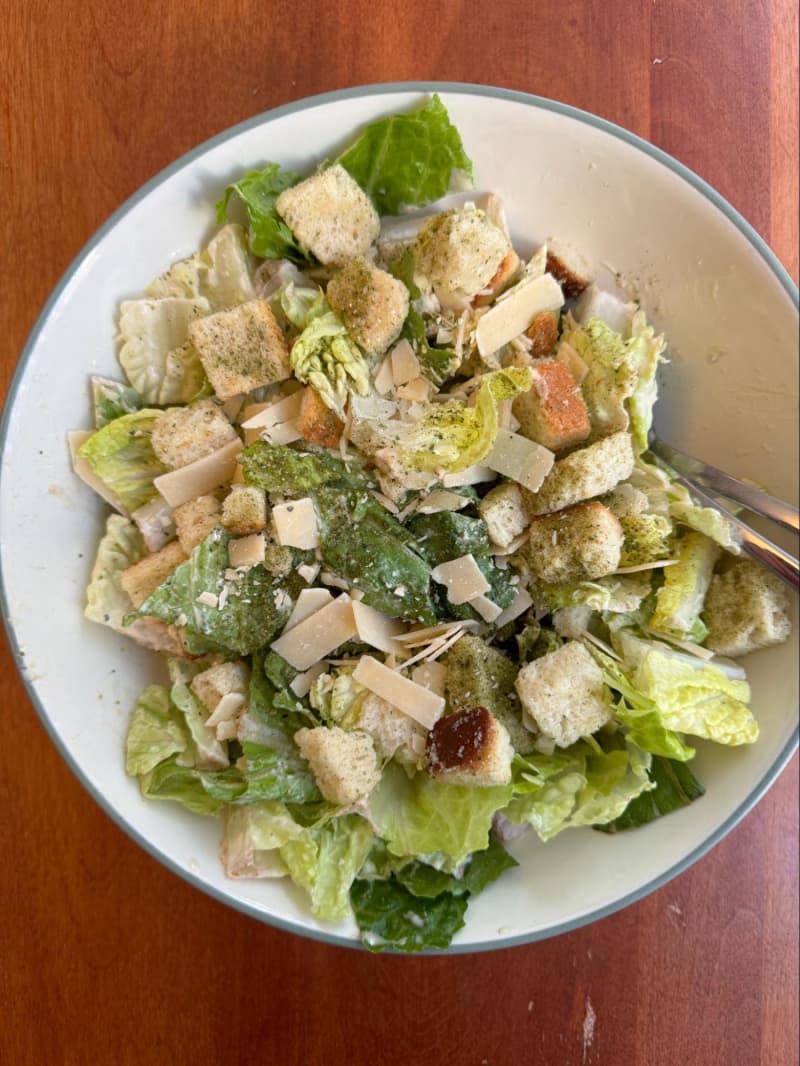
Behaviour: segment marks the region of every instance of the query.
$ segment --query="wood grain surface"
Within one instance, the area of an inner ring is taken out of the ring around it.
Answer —
[[[27,698],[4,643],[0,652],[0,1005],[0,1062],[20,1064],[190,1063],[426,1063],[646,1066],[793,1066],[798,1060],[797,759],[744,822],[692,869],[639,903],[585,929],[528,947],[458,958],[386,958],[320,945],[272,930],[207,898],[159,866],[112,824],[74,779],[47,737]],[[139,185],[191,146],[243,118],[304,95],[355,84],[410,78],[485,82],[554,97],[620,123],[677,156],[723,193],[765,237],[796,281],[798,268],[798,14],[794,0],[629,0],[391,4],[353,0],[311,4],[220,0],[216,3],[9,0],[0,5],[0,173],[2,180],[0,310],[0,388],[4,392],[27,333],[50,289],[93,231]]]

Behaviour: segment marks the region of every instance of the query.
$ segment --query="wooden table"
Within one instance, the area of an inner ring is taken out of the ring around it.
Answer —
[[[431,959],[379,958],[308,942],[271,929],[213,902],[163,869],[120,832],[78,785],[45,735],[3,646],[0,662],[0,883],[4,905],[0,949],[0,1061],[19,1064],[183,1062],[304,1064],[413,1063],[681,1066],[790,1066],[797,1061],[797,760],[739,828],[689,872],[622,913],[560,938],[496,954]],[[561,0],[387,5],[359,0],[300,5],[275,0],[113,4],[105,0],[25,0],[4,6],[0,50],[4,262],[0,304],[0,385],[6,386],[24,340],[50,288],[97,225],[148,177],[195,144],[238,120],[304,95],[359,83],[418,78],[486,82],[558,98],[618,122],[669,151],[712,183],[750,220],[797,279],[797,9],[791,1],[702,3],[697,0]]]

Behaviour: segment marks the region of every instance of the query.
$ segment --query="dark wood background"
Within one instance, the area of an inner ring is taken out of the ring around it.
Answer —
[[[561,938],[494,954],[429,959],[383,958],[312,943],[273,930],[210,900],[161,868],[111,823],[72,777],[43,732],[3,644],[0,650],[0,1061],[11,1063],[413,1063],[680,1066],[791,1066],[798,1061],[797,758],[755,811],[713,852],[672,883],[623,912]],[[327,3],[143,2],[9,0],[0,6],[0,149],[2,262],[0,284],[0,393],[5,390],[26,334],[60,273],[99,224],[146,179],[196,143],[243,118],[304,95],[355,84],[413,78],[483,82],[542,94],[594,111],[652,140],[708,179],[751,221],[797,280],[798,16],[794,0],[583,0],[496,3],[336,0]]]

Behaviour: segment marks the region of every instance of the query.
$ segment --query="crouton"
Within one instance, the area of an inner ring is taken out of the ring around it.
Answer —
[[[414,244],[416,273],[429,282],[443,306],[464,309],[478,292],[488,287],[510,250],[510,244],[505,234],[488,220],[483,212],[470,205],[436,215],[423,222]]]
[[[301,405],[298,427],[304,440],[330,448],[338,447],[344,427],[343,423],[334,412],[324,402],[317,391],[310,386],[304,390]]]
[[[519,272],[520,260],[514,249],[510,249],[502,261],[486,287],[471,301],[474,307],[486,306],[494,301],[496,297],[514,282]]]
[[[545,357],[551,354],[558,340],[558,314],[554,311],[543,311],[536,314],[526,332],[526,336],[531,340],[531,355],[535,357]]]
[[[386,352],[399,335],[409,310],[409,293],[404,283],[361,257],[351,260],[331,278],[326,291],[328,303],[341,319],[353,341],[370,357],[376,357]]]
[[[547,253],[546,268],[560,283],[566,298],[573,298],[578,296],[592,283],[585,263],[577,257],[577,253],[567,250],[555,242],[551,240],[547,246]]]
[[[194,321],[190,327],[190,339],[197,351],[205,371],[217,396],[223,401],[242,393],[290,378],[292,371],[286,340],[267,302],[254,299],[229,310],[221,311]]]
[[[276,210],[293,232],[296,238],[323,264],[341,264],[352,258],[365,254],[380,233],[380,219],[370,199],[342,166],[336,164],[283,191],[276,200]]]
[[[415,743],[422,749],[425,735],[424,730],[408,715],[394,707],[375,693],[367,692],[361,704],[357,723],[358,729],[370,735],[378,755],[382,758],[399,757],[401,761],[416,762]]]
[[[158,551],[145,557],[124,570],[120,576],[120,583],[129,596],[135,609],[139,608],[154,590],[160,586],[187,557],[179,541],[173,541]]]
[[[243,536],[260,532],[265,529],[267,520],[266,492],[254,486],[244,485],[234,485],[223,502],[222,509],[221,524],[231,533],[238,536]]]
[[[514,748],[524,755],[534,750],[534,738],[522,723],[514,689],[517,669],[510,659],[475,635],[465,634],[448,651],[442,661],[446,668],[445,693],[450,710],[463,710],[478,706],[485,707],[506,728]]]
[[[154,422],[151,437],[153,450],[160,461],[172,469],[183,467],[216,451],[238,437],[235,430],[216,403],[209,398],[185,407],[170,408],[158,416]]]
[[[209,534],[221,522],[221,506],[219,501],[214,495],[202,495],[174,509],[173,518],[179,542],[188,556],[195,547],[204,541]]]
[[[739,656],[783,642],[788,639],[791,631],[789,592],[777,577],[752,560],[743,560],[733,565],[727,572],[713,576],[704,607],[703,619],[709,630],[705,644],[722,655]]]
[[[546,583],[553,583],[586,579],[593,580],[614,572],[619,566],[624,536],[621,524],[614,514],[601,503],[595,501],[577,505],[555,513],[533,518],[530,526],[528,542],[519,550],[535,578]]]
[[[603,681],[602,671],[584,645],[576,641],[569,641],[559,648],[527,664],[518,674],[516,685],[523,709],[523,720],[528,727],[552,739],[558,747],[566,748],[581,738],[593,734],[612,718],[611,700]]]
[[[519,433],[556,452],[573,446],[587,439],[592,429],[587,408],[579,387],[567,368],[563,364],[553,361],[538,363],[533,368],[534,379],[531,389],[513,398],[512,411],[520,424]]]
[[[620,482],[629,477],[633,470],[635,462],[631,438],[627,432],[622,431],[599,440],[588,446],[576,451],[556,462],[536,494],[523,490],[523,498],[525,505],[531,514],[538,515],[558,511],[577,503],[609,492]]]
[[[450,784],[483,787],[509,784],[511,780],[511,763],[514,751],[507,731],[485,707],[472,707],[439,719],[428,735],[426,745],[426,763],[428,774]]]
[[[222,698],[230,694],[237,694],[247,697],[249,686],[249,671],[247,665],[242,661],[220,663],[195,675],[190,684],[192,691],[210,712],[214,711]]]
[[[380,779],[380,771],[372,737],[361,731],[346,732],[338,727],[321,727],[303,728],[295,733],[294,740],[303,755],[308,761],[323,797],[331,803],[341,806],[348,806],[369,795]]]
[[[520,486],[516,482],[509,481],[501,484],[489,491],[479,504],[479,512],[487,527],[492,544],[501,549],[507,548],[517,536],[524,532],[531,521],[523,504]]]

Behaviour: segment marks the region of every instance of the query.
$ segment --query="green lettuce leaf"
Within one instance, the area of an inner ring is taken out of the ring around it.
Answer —
[[[533,373],[530,368],[510,367],[483,375],[474,407],[469,407],[462,401],[454,399],[433,405],[402,442],[386,450],[394,454],[399,466],[434,473],[441,471],[455,473],[480,462],[490,451],[498,431],[498,403],[530,389],[533,381]]]
[[[217,739],[215,731],[206,724],[210,712],[189,687],[189,672],[184,664],[173,660],[170,664],[173,683],[170,693],[172,704],[179,711],[191,741],[177,762],[182,766],[191,766],[201,770],[221,770],[229,767],[229,760],[226,748]]]
[[[187,338],[189,325],[197,318],[209,313],[211,307],[207,299],[200,297],[175,297],[124,301],[120,308],[119,329],[121,344],[119,360],[131,384],[148,404],[188,403],[195,398],[205,385],[205,375],[197,355]]]
[[[657,756],[653,760],[649,772],[651,780],[655,783],[655,788],[634,798],[624,812],[612,822],[596,827],[600,831],[613,833],[641,826],[684,806],[688,806],[706,791],[685,763]]]
[[[140,777],[141,792],[146,798],[177,801],[195,814],[216,815],[228,804],[233,802],[243,793],[245,786],[241,775],[235,767],[220,771],[203,770],[180,765],[178,756],[174,755],[161,762],[150,771]]]
[[[305,829],[295,821],[282,803],[269,801],[248,806],[230,806],[226,808],[223,834],[220,851],[222,861],[228,876],[248,878],[283,876],[288,872],[280,854],[281,847],[289,841],[303,834]]]
[[[296,184],[300,179],[298,175],[288,171],[283,171],[278,163],[268,163],[260,170],[249,171],[240,179],[227,187],[223,197],[216,205],[218,223],[225,221],[231,197],[238,196],[245,205],[249,222],[249,248],[259,258],[277,259],[285,258],[297,261],[307,257],[289,228],[277,213],[275,205],[280,193]]]
[[[349,895],[351,886],[369,854],[373,840],[372,830],[368,822],[359,816],[350,814],[330,819],[320,826],[305,829],[302,834],[288,841],[281,848],[281,856],[294,882],[309,893],[313,914],[321,920],[340,921],[349,913]]]
[[[146,408],[117,418],[92,434],[79,449],[78,455],[88,462],[96,476],[114,493],[128,511],[135,511],[157,495],[153,479],[169,469],[159,461],[152,449],[151,434],[155,420],[162,412]]]
[[[664,515],[644,514],[624,516],[620,519],[624,535],[624,540],[620,560],[620,567],[640,565],[671,558],[673,553],[672,540],[672,523]]]
[[[336,314],[326,306],[326,310],[313,316],[291,347],[290,360],[296,377],[316,390],[325,404],[341,418],[345,418],[344,406],[350,392],[365,397],[370,391],[369,365],[358,347],[348,334],[345,326]]]
[[[676,545],[678,562],[664,570],[664,583],[657,589],[655,608],[649,620],[649,627],[655,633],[682,639],[691,639],[699,642],[705,639],[708,632],[700,617],[715,565],[720,553],[718,545],[703,534],[696,532],[689,532]]]
[[[103,377],[94,376],[91,380],[92,399],[94,408],[95,426],[99,429],[118,418],[139,410],[143,405],[144,401],[140,394],[133,388],[121,382],[117,382]]]
[[[243,470],[246,483],[260,488],[269,493],[296,498],[306,496],[328,485],[334,485],[350,488],[367,488],[368,484],[359,462],[351,458],[346,461],[338,455],[324,449],[305,446],[303,450],[289,446],[272,444],[265,441],[257,441],[243,450],[238,458]]]
[[[280,631],[288,619],[292,604],[283,587],[284,581],[271,575],[262,565],[254,566],[233,582],[224,576],[229,569],[228,554],[229,535],[217,527],[192,553],[145,601],[128,619],[151,617],[182,626],[186,635],[199,638],[198,647],[205,643],[245,656],[269,643]],[[204,592],[219,598],[222,594],[225,600],[224,609],[198,601]]]
[[[404,283],[409,293],[409,311],[402,328],[401,336],[409,341],[418,359],[422,374],[439,387],[456,372],[461,362],[460,357],[452,350],[433,347],[429,344],[423,317],[413,305],[413,301],[421,296],[420,290],[414,280],[415,258],[412,250],[408,249],[405,253],[389,265],[389,270],[396,278]]]
[[[395,214],[403,205],[423,205],[442,197],[449,190],[453,169],[461,170],[472,177],[472,163],[465,153],[461,139],[438,95],[434,94],[428,102],[412,113],[394,115],[368,125],[353,145],[336,160],[342,165],[371,198],[380,214]]]
[[[390,764],[369,799],[370,818],[378,833],[386,841],[389,853],[399,856],[416,856],[438,852],[458,863],[472,853],[488,847],[489,833],[494,813],[508,803],[512,795],[511,786],[500,786],[484,788],[452,785],[433,779],[420,772],[411,778],[398,766]]]
[[[237,764],[246,782],[245,792],[240,802],[247,803],[264,800],[279,800],[286,803],[301,804],[320,801],[321,797],[314,778],[306,761],[292,742],[282,743],[272,737],[268,745],[245,740],[242,745],[243,755]]]
[[[140,559],[146,553],[140,531],[132,521],[118,514],[111,514],[107,519],[105,532],[99,544],[87,591],[87,602],[84,613],[88,620],[119,630],[124,627],[124,619],[131,609],[132,605],[129,595],[122,587],[120,580],[121,573]]]
[[[140,695],[132,712],[126,739],[126,772],[132,776],[147,773],[161,762],[173,755],[182,753],[187,748],[187,739],[181,722],[171,702],[169,692],[163,685],[149,685]]]
[[[396,880],[356,880],[350,891],[350,899],[364,945],[375,953],[389,947],[404,952],[414,952],[426,949],[444,949],[449,946],[454,936],[464,925],[468,899],[445,892],[432,899],[416,895]]]

